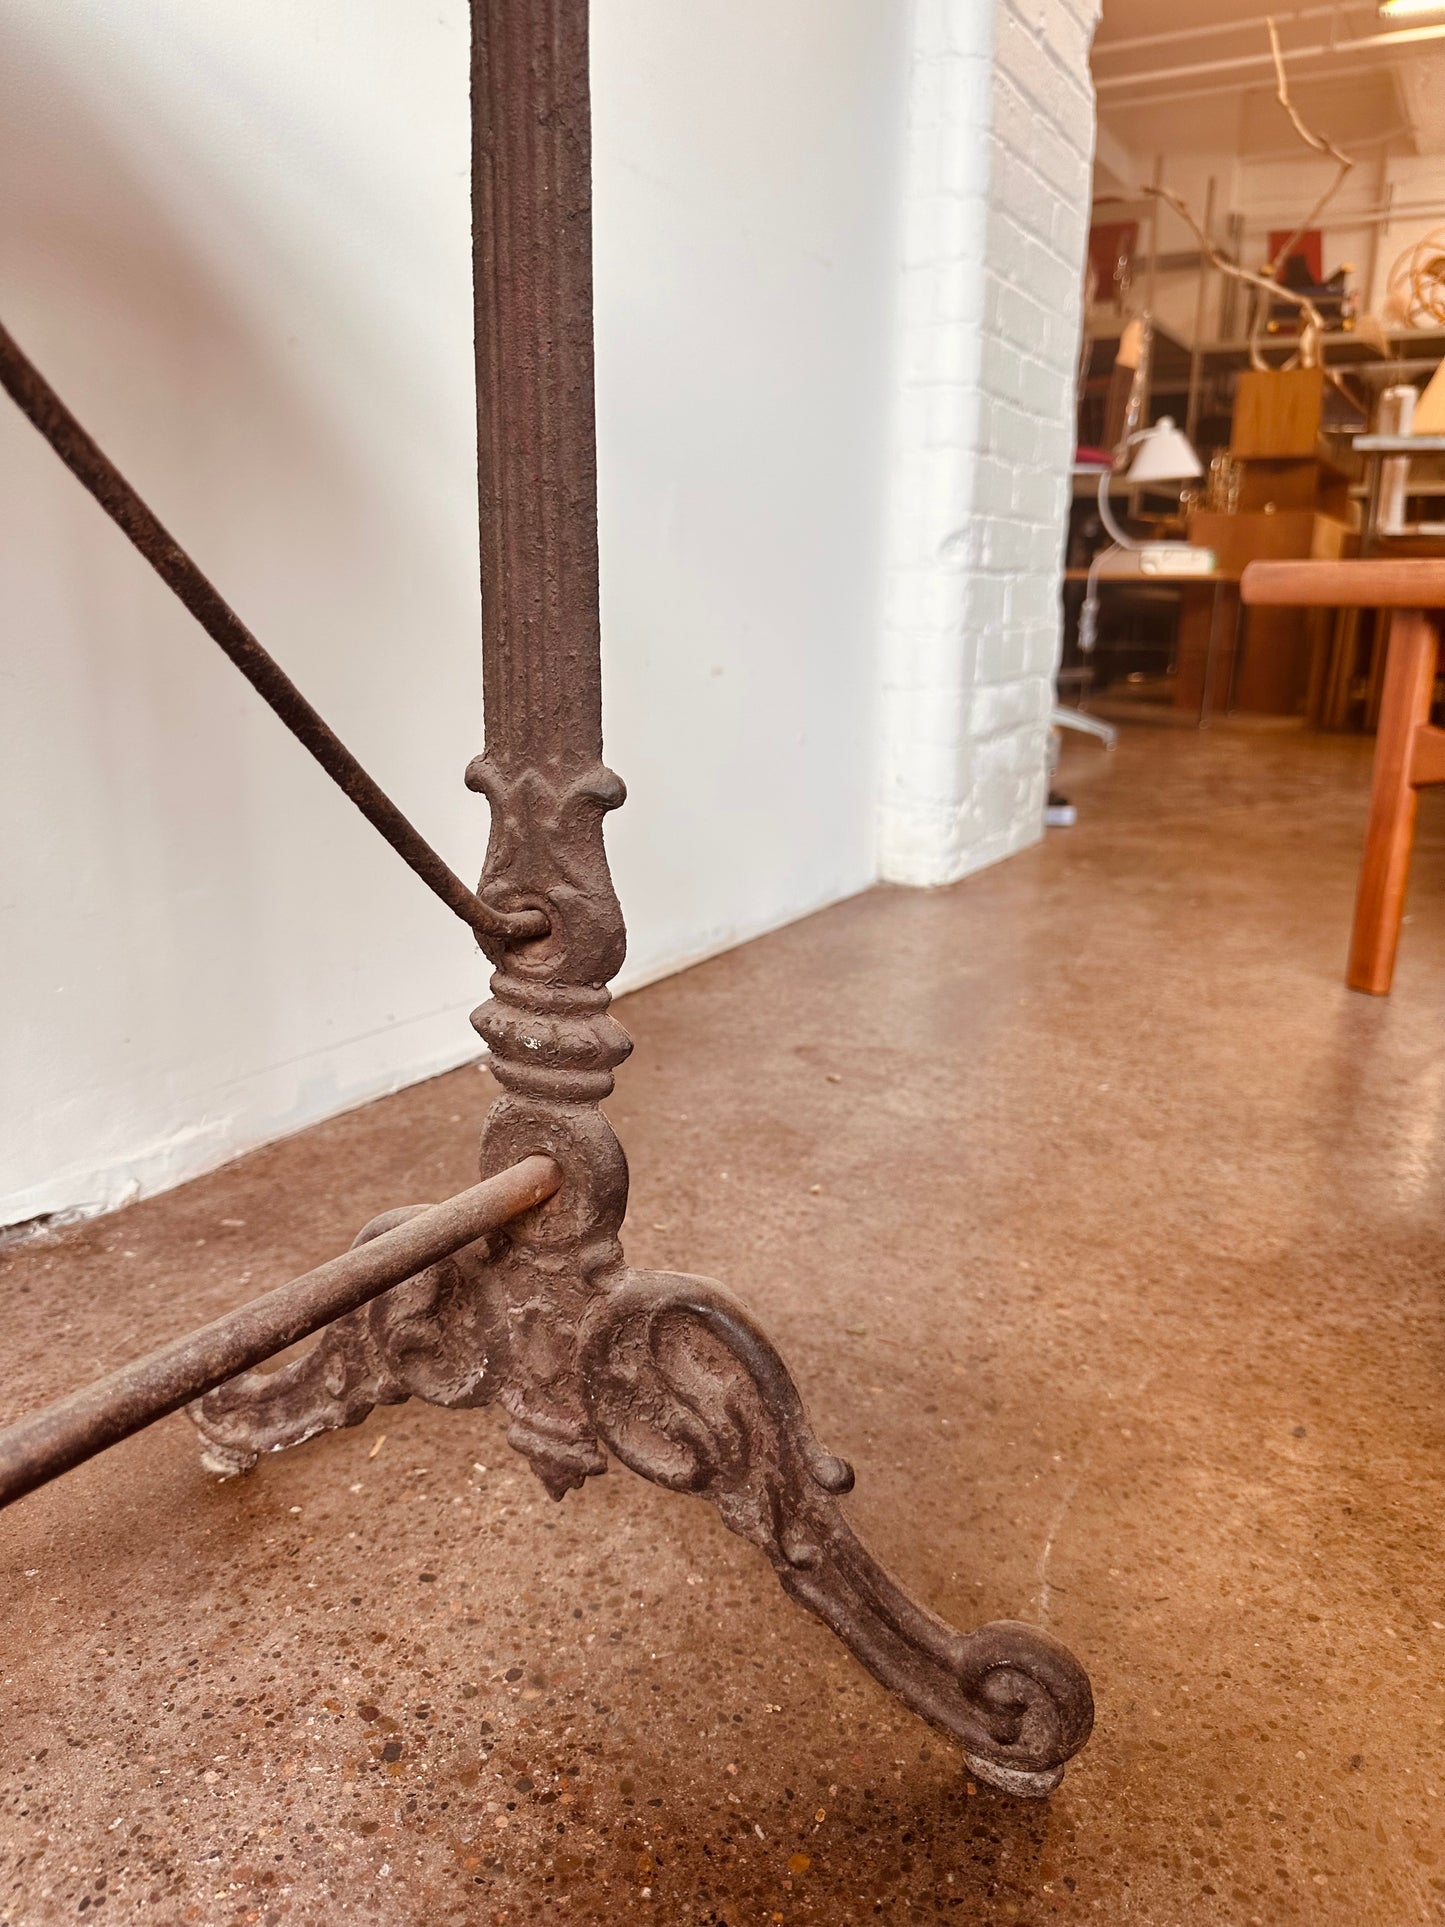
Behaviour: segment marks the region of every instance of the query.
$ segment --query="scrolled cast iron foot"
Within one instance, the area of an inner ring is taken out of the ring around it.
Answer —
[[[1093,1700],[1087,1675],[1065,1646],[1027,1624],[1002,1620],[961,1635],[910,1597],[849,1527],[836,1501],[854,1485],[851,1466],[822,1448],[812,1433],[796,1386],[774,1347],[743,1307],[715,1282],[681,1275],[631,1272],[621,1286],[598,1300],[582,1334],[581,1370],[598,1436],[624,1464],[652,1482],[711,1501],[727,1526],[765,1552],[787,1593],[826,1623],[873,1676],[927,1721],[956,1739],[976,1776],[1015,1795],[1043,1797],[1052,1791],[1093,1727]]]
[[[425,1269],[325,1329],[309,1351],[272,1372],[250,1371],[229,1380],[186,1408],[202,1437],[201,1463],[209,1471],[229,1478],[252,1470],[261,1455],[298,1445],[323,1431],[360,1424],[377,1405],[402,1403],[415,1395],[442,1406],[467,1407],[490,1404],[504,1374],[508,1350],[505,1311],[487,1285],[487,1271],[501,1240],[484,1239]],[[387,1212],[370,1221],[352,1242],[354,1247],[393,1228],[426,1207],[413,1206]]]

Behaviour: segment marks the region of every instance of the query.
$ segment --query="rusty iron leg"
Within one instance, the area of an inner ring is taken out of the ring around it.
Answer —
[[[1385,996],[1391,987],[1407,886],[1417,807],[1417,788],[1445,778],[1439,746],[1445,734],[1428,726],[1440,638],[1437,616],[1419,610],[1397,610],[1391,618],[1365,841],[1359,877],[1347,972],[1349,987],[1372,995]]]
[[[222,1384],[245,1383],[234,1376],[379,1298],[393,1304],[396,1288],[437,1267],[475,1255],[504,1223],[555,1193],[562,1173],[546,1159],[532,1158],[437,1206],[417,1206],[376,1221],[348,1252],[0,1431],[0,1509]],[[218,1470],[241,1470],[217,1450],[212,1462]]]
[[[625,795],[602,755],[592,304],[590,122],[587,0],[473,0],[473,194],[486,743],[466,779],[491,805],[488,853],[475,894],[453,875],[346,751],[1,330],[0,381],[251,682],[410,865],[475,931],[494,967],[490,1000],[473,1016],[502,1092],[482,1125],[481,1187],[430,1211],[393,1211],[364,1229],[351,1254],[28,1422],[41,1457],[27,1461],[25,1425],[0,1439],[0,1474],[13,1447],[17,1495],[191,1397],[206,1464],[224,1473],[408,1397],[450,1407],[502,1404],[511,1440],[556,1500],[607,1469],[608,1453],[653,1483],[701,1497],[768,1558],[788,1594],[829,1626],[878,1681],[961,1746],[974,1774],[1018,1795],[1047,1795],[1093,1726],[1091,1686],[1077,1659],[1041,1630],[1008,1620],[959,1634],[911,1598],[851,1530],[839,1506],[854,1473],[816,1440],[786,1365],[746,1309],[710,1280],[629,1270],[619,1241],[629,1192],[626,1158],[600,1106],[632,1044],[608,1008],[627,939],[604,848],[603,818]],[[247,1369],[330,1320],[310,1353],[269,1374]]]
[[[788,1593],[829,1625],[878,1680],[961,1745],[974,1773],[1017,1794],[1049,1793],[1093,1724],[1089,1680],[1067,1649],[1033,1627],[1006,1621],[960,1635],[910,1598],[852,1533],[838,1504],[854,1475],[813,1438],[797,1389],[773,1346],[742,1306],[709,1280],[630,1271],[619,1243],[629,1182],[624,1154],[599,1107],[631,1042],[609,1012],[608,984],[624,960],[625,930],[603,849],[603,817],[625,793],[602,759],[592,326],[587,8],[571,0],[476,0],[473,83],[475,245],[486,747],[466,778],[491,804],[490,845],[478,895],[500,918],[540,910],[549,934],[529,942],[482,932],[494,969],[491,1000],[474,1017],[502,1091],[482,1129],[482,1174],[542,1152],[565,1173],[558,1196],[512,1223],[493,1250],[459,1254],[331,1329],[307,1361],[212,1392],[195,1413],[209,1450],[236,1465],[408,1395],[448,1405],[499,1402],[510,1415],[509,1438],[558,1500],[616,1458],[649,1480],[702,1497],[769,1559]]]

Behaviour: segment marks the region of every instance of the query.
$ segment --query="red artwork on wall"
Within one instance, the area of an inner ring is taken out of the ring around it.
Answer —
[[[1322,230],[1308,229],[1298,234],[1290,251],[1289,262],[1303,262],[1304,273],[1296,269],[1293,276],[1287,272],[1288,263],[1282,263],[1278,279],[1285,285],[1320,286],[1324,280],[1323,271]],[[1294,229],[1271,230],[1268,237],[1269,261],[1275,261],[1279,251],[1289,241]]]

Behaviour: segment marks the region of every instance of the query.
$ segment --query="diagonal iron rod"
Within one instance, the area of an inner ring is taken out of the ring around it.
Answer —
[[[72,414],[8,332],[0,324],[0,383],[50,446],[274,712],[421,880],[478,935],[513,943],[546,935],[549,921],[539,909],[499,912],[477,896],[443,861],[328,726]]]
[[[555,1195],[562,1182],[561,1170],[549,1157],[534,1155],[350,1250],[0,1432],[0,1509],[313,1332]]]

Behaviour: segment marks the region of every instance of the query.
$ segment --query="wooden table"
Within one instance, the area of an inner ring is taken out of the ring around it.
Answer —
[[[1387,995],[1391,987],[1414,834],[1418,789],[1445,782],[1445,732],[1429,722],[1445,617],[1445,560],[1427,559],[1256,561],[1241,576],[1244,603],[1265,606],[1371,608],[1391,611],[1366,834],[1359,876],[1347,975],[1349,987],[1374,995]]]
[[[1145,545],[1139,550],[1116,550],[1106,555],[1094,578],[1100,588],[1111,585],[1150,591],[1173,591],[1181,611],[1175,651],[1174,707],[1197,710],[1199,726],[1204,727],[1211,707],[1227,709],[1238,647],[1239,573],[1221,568],[1216,560],[1209,570],[1160,568],[1146,573],[1142,561],[1146,548],[1173,545]],[[1090,568],[1069,567],[1064,570],[1065,583],[1088,583]]]

